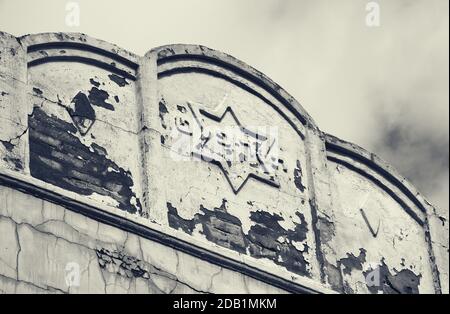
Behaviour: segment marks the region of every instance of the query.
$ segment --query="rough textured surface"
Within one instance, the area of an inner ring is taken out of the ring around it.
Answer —
[[[136,293],[140,294],[185,293],[284,293],[283,291],[240,274],[222,268],[159,244],[113,228],[56,205],[5,187],[0,186],[0,231],[2,235],[0,243],[0,293]],[[79,286],[67,286],[66,279],[68,274],[66,266],[71,263],[79,264],[80,274]],[[233,280],[233,286],[228,285],[228,280]]]
[[[448,215],[430,205],[412,185],[378,157],[357,146],[325,134],[296,100],[265,75],[228,55],[201,46],[175,45],[156,48],[141,58],[111,44],[80,34],[48,33],[17,38],[0,32],[0,184],[4,185],[0,190],[0,291],[41,293],[94,292],[104,293],[255,292],[261,293],[291,291],[354,293],[448,293]],[[75,262],[81,270],[80,287],[68,289],[63,273]],[[161,243],[145,240],[150,235]],[[109,227],[96,219],[121,228]]]
[[[434,293],[434,278],[425,237],[422,227],[415,221],[386,193],[371,182],[358,174],[339,164],[330,162],[329,167],[332,176],[333,206],[335,216],[332,225],[324,225],[333,236],[328,239],[328,243],[333,249],[332,254],[324,254],[328,264],[328,268],[337,269],[338,273],[329,275],[338,278],[332,278],[344,292],[365,293],[382,291],[387,292],[392,292],[393,278],[396,276],[401,277],[406,274],[415,280],[415,286],[410,288],[410,282],[400,280],[396,284],[395,290],[400,292],[423,293]],[[374,271],[379,273],[378,284],[372,287],[366,283],[367,274]]]
[[[71,124],[61,120],[54,116],[49,116],[41,108],[35,108],[29,120],[30,134],[30,170],[32,176],[65,189],[76,192],[82,195],[90,195],[94,193],[112,198],[118,203],[120,208],[129,212],[142,214],[142,209],[139,201],[131,190],[134,184],[131,174],[107,158],[107,150],[93,143],[90,147],[84,146],[76,136],[77,129]]]
[[[51,63],[30,69],[30,80],[33,87],[29,96],[31,109],[28,122],[30,129],[30,167],[31,175],[44,181],[84,195],[93,195],[95,199],[101,199],[103,203],[115,206],[127,211],[144,215],[141,204],[142,195],[140,181],[142,171],[139,166],[139,140],[137,130],[136,96],[131,84],[120,86],[102,70],[96,75],[89,73],[86,65],[74,65],[69,63],[65,65]],[[53,73],[52,78],[46,79],[46,71]],[[70,70],[72,78],[66,78],[66,71]],[[119,116],[127,116],[126,120],[119,119]],[[55,69],[42,69],[42,67],[55,67]]]
[[[227,248],[238,252],[245,255],[248,250],[250,256],[260,259],[265,258],[273,261],[277,264],[299,275],[310,276],[309,267],[309,263],[305,258],[303,254],[307,254],[309,249],[307,244],[303,244],[307,238],[308,227],[303,216],[299,214],[300,223],[296,225],[294,230],[285,230],[279,223],[285,219],[277,215],[274,216],[263,211],[253,212],[250,213],[250,218],[254,223],[247,235],[243,231],[241,222],[238,218],[227,213],[226,202],[224,200],[221,206],[212,210],[202,207],[201,214],[197,214],[192,220],[186,220],[179,216],[177,209],[168,202],[169,225],[173,228],[192,234],[196,228],[201,228],[201,233],[205,236],[207,240]]]
[[[159,124],[157,128],[165,141],[159,143],[163,156],[167,156],[166,170],[154,179],[162,191],[171,178],[182,172],[195,173],[195,177],[179,176],[177,182],[171,182],[173,190],[162,195],[168,204],[168,223],[172,228],[184,230],[194,237],[203,238],[242,254],[247,254],[258,259],[266,259],[298,275],[316,279],[320,277],[318,264],[315,254],[315,243],[310,202],[311,196],[308,186],[307,159],[302,137],[279,117],[275,116],[264,101],[224,80],[219,76],[191,73],[180,72],[160,79]],[[245,127],[247,133],[260,131],[259,151],[253,151],[253,155],[262,157],[251,160],[253,143],[249,144],[250,149],[246,152],[237,144],[244,143],[242,131],[232,134],[235,127],[239,130]],[[211,128],[211,139],[204,139],[207,135],[197,132],[197,128]],[[222,144],[227,146],[223,153],[220,148]],[[240,162],[232,159],[236,155]],[[304,127],[298,124],[298,131]],[[272,126],[271,130],[263,126]]]
[[[26,143],[25,139],[27,130],[26,116],[27,110],[27,106],[18,106],[17,104],[24,103],[25,99],[26,77],[26,55],[25,51],[18,41],[13,36],[0,32],[0,167],[11,169],[18,171],[23,171],[26,166]]]

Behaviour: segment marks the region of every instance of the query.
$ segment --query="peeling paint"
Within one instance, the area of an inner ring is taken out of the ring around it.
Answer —
[[[302,168],[300,163],[301,162],[297,160],[297,167],[298,168],[294,169],[294,181],[295,185],[300,192],[304,193],[306,188],[303,184],[302,181],[302,175],[303,177]]]
[[[159,103],[159,116],[161,120],[162,127],[165,129],[167,129],[167,126],[164,120],[165,115],[169,113],[168,109],[167,108],[166,103],[164,99],[160,99],[162,100]]]
[[[16,170],[23,170],[24,168],[23,162],[21,157],[18,152],[21,150],[17,149],[20,145],[20,140],[24,137],[26,133],[27,135],[28,129],[26,129],[18,135],[6,141],[4,140],[0,140],[0,144],[5,148],[7,153],[3,156],[2,160],[12,167]]]
[[[248,236],[243,232],[242,223],[237,217],[230,215],[227,211],[227,201],[223,200],[222,205],[210,210],[201,205],[200,213],[195,215],[194,219],[190,220],[186,220],[179,216],[178,210],[171,203],[167,203],[169,224],[174,229],[181,230],[188,234],[192,235],[198,226],[201,226],[199,233],[204,235],[206,239],[223,247],[233,250],[242,254],[248,254],[253,257],[258,258],[266,258],[271,260],[275,263],[284,267],[288,270],[298,274],[310,276],[309,267],[309,263],[304,256],[309,252],[309,247],[306,241],[308,230],[307,224],[304,216],[300,213],[296,213],[301,222],[295,226],[295,230],[286,230],[278,223],[284,219],[279,216],[260,211],[251,213],[250,219],[256,224],[251,227]],[[296,246],[301,246],[302,250],[297,249]]]
[[[7,156],[3,158],[3,162],[4,161],[8,164],[9,164],[13,165],[15,170],[23,170],[24,168],[22,160],[19,159],[19,158],[12,156]]]
[[[119,203],[119,208],[128,212],[142,214],[142,208],[138,199],[137,206],[133,206],[131,202],[136,196],[132,189],[134,183],[130,173],[107,158],[107,150],[95,144],[90,147],[84,146],[76,136],[77,128],[72,124],[59,119],[53,116],[48,116],[41,108],[35,108],[29,119],[30,131],[30,167],[31,175],[36,178],[82,195],[91,195],[95,193],[110,197]],[[114,172],[107,171],[114,168]]]
[[[103,90],[98,89],[97,87],[93,87],[89,92],[89,96],[88,97],[90,101],[91,104],[111,111],[115,111],[115,109],[113,105],[105,101],[109,99],[110,96],[109,93]]]
[[[75,109],[69,108],[68,111],[73,120],[75,125],[82,135],[86,135],[89,131],[93,125],[96,119],[96,115],[94,110],[92,107],[88,98],[85,94],[80,92],[76,95],[72,101],[74,105]]]
[[[43,91],[41,89],[34,87],[33,90],[34,93],[40,96],[43,95]]]
[[[100,87],[100,83],[94,79],[91,78],[90,81],[91,84],[96,87]]]
[[[112,81],[118,85],[119,87],[123,87],[129,84],[126,79],[117,75],[113,74],[112,74],[108,76],[111,80]]]
[[[283,266],[290,271],[299,274],[309,276],[309,263],[304,256],[309,252],[309,247],[306,241],[307,239],[308,228],[304,215],[298,212],[296,214],[300,220],[300,224],[296,224],[295,230],[286,230],[278,223],[284,219],[277,215],[272,215],[265,212],[260,211],[251,213],[251,220],[257,224],[251,227],[248,237],[250,241],[249,245],[251,256],[262,257],[271,259],[277,264]],[[302,243],[303,251],[298,250],[294,242]],[[277,240],[280,238],[285,240],[281,243]]]
[[[0,140],[0,143],[4,146],[7,151],[12,152],[12,150],[13,150],[15,146],[9,142],[8,141],[4,141]]]
[[[193,232],[195,227],[195,220],[186,220],[179,216],[178,211],[175,207],[173,207],[171,203],[167,203],[168,213],[169,225],[173,228],[177,230],[182,230],[186,233],[192,235]]]
[[[342,270],[344,274],[349,275],[351,274],[352,270],[356,269],[357,270],[362,271],[363,269],[363,265],[366,261],[366,255],[367,251],[361,247],[359,256],[356,256],[352,253],[347,253],[347,257],[339,260],[339,264],[343,266]]]
[[[399,271],[395,271],[394,275],[390,272],[388,267],[383,260],[380,267],[375,271],[379,272],[380,281],[380,285],[368,286],[369,291],[374,294],[382,293],[387,294],[419,294],[419,288],[421,281],[421,274],[417,275],[409,269],[404,269]],[[363,273],[366,278],[373,270],[371,269]]]

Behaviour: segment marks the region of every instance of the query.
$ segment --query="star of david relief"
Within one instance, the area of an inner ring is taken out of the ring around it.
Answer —
[[[257,127],[252,129],[244,127],[231,107],[223,104],[212,111],[206,110],[203,105],[189,101],[186,106],[178,106],[179,111],[190,116],[191,123],[182,118],[176,119],[176,129],[181,133],[192,138],[191,155],[195,159],[213,164],[220,168],[235,194],[239,193],[249,180],[253,179],[276,188],[280,188],[277,172],[283,161],[279,159],[278,130],[273,127]]]

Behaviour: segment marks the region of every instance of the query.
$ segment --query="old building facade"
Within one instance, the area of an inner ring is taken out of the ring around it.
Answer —
[[[80,34],[53,33],[16,37],[0,32],[0,292],[9,293],[419,293],[448,293],[448,215],[431,206],[412,185],[381,159],[359,147],[324,133],[298,102],[278,85],[259,72],[228,55],[201,46],[174,45],[155,48],[142,57],[108,43]]]

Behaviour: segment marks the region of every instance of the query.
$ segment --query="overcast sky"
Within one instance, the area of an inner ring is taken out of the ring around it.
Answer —
[[[68,27],[65,23],[65,0],[0,0],[0,30],[19,36],[26,34],[52,31],[81,32],[113,43],[141,55],[155,46],[176,43],[202,44],[228,53],[246,62],[266,74],[282,86],[297,99],[316,121],[322,130],[360,145],[390,162],[415,184],[432,202],[448,212],[449,204],[449,83],[448,0],[378,0],[381,10],[381,27],[366,27],[366,5],[370,0],[159,0],[79,0],[81,11],[80,27]]]

